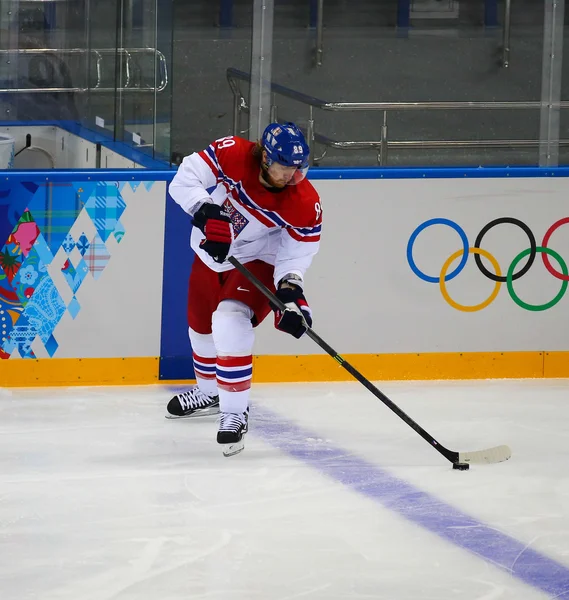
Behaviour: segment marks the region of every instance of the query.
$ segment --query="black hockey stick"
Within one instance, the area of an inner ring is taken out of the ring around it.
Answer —
[[[458,452],[450,450],[443,446],[424,429],[403,411],[356,369],[344,359],[312,329],[308,327],[306,334],[333,358],[358,381],[387,406],[443,456],[453,464],[453,468],[462,469],[468,469],[469,464],[497,463],[507,460],[511,457],[511,451],[509,447],[504,445],[490,448],[484,450],[468,452]],[[234,257],[229,257],[227,260],[280,310],[284,311],[286,307],[262,282]]]

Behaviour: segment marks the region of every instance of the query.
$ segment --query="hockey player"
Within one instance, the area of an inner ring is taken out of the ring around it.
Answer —
[[[226,260],[228,255],[234,256],[262,281],[288,308],[283,313],[275,308],[275,328],[300,338],[312,324],[311,311],[303,292],[304,275],[319,247],[322,213],[319,195],[305,177],[308,169],[309,149],[302,133],[293,123],[272,123],[265,130],[260,141],[254,143],[238,137],[225,137],[214,142],[204,150],[185,157],[169,188],[170,195],[193,219],[191,246],[196,255],[189,280],[188,321],[197,385],[171,399],[167,407],[170,418],[193,416],[220,411],[217,442],[224,445],[224,454],[231,455],[243,450],[243,437],[248,428],[249,400],[252,372],[252,353],[255,327],[272,311],[268,300]]]

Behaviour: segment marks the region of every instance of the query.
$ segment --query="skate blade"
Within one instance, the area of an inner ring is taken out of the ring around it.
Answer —
[[[222,450],[224,457],[230,457],[240,453],[244,450],[244,441],[243,439],[238,442],[231,444],[224,444]]]
[[[185,419],[197,419],[210,416],[214,416],[219,414],[219,407],[208,409],[204,409],[200,411],[196,411],[187,415],[178,416],[176,415],[166,414],[164,418],[172,420]]]

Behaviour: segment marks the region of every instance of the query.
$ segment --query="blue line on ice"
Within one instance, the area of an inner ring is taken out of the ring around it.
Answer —
[[[559,599],[569,599],[569,568],[530,548],[525,544],[477,520],[456,508],[396,477],[380,467],[330,444],[313,444],[307,440],[317,438],[316,434],[285,420],[279,415],[263,407],[255,406],[254,433],[279,450],[305,463],[354,491],[364,495],[412,522],[507,571],[520,580]]]

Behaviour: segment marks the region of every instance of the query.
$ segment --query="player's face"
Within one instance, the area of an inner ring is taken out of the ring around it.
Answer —
[[[281,188],[285,187],[293,178],[298,169],[295,167],[291,167],[283,165],[274,162],[267,170],[267,175],[271,183],[274,187]]]

